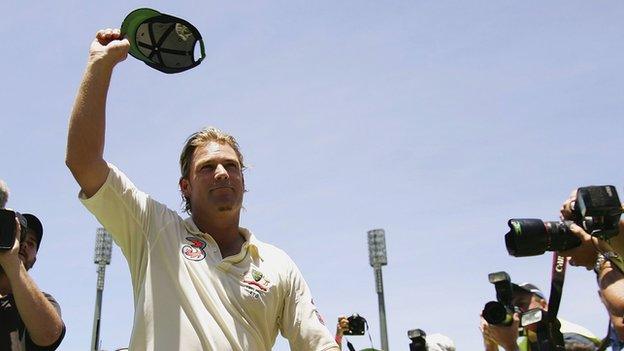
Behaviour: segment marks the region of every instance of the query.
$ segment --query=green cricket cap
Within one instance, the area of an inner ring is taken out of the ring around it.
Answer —
[[[205,57],[204,44],[200,33],[192,24],[180,18],[165,14],[149,8],[141,8],[133,11],[125,17],[121,26],[121,34],[129,40],[130,44],[129,54],[144,62],[149,66],[165,73],[178,73],[197,66]],[[199,45],[201,57],[195,58],[196,45]]]

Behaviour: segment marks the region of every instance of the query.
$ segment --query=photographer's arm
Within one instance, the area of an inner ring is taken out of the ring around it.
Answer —
[[[63,323],[61,317],[52,304],[37,287],[35,283],[29,275],[24,265],[18,255],[20,247],[19,239],[19,235],[16,235],[15,243],[12,249],[8,251],[0,253],[0,264],[4,270],[9,282],[15,303],[20,316],[27,330],[31,340],[37,345],[42,346],[48,346],[56,343],[63,331]],[[16,233],[19,233],[19,223],[16,222]]]
[[[108,167],[103,157],[105,138],[105,108],[107,94],[114,66],[126,58],[130,45],[127,39],[120,40],[121,36],[119,30],[106,29],[98,31],[90,47],[88,63],[74,103],[69,124],[68,139],[66,155],[66,164],[79,184],[84,194],[88,197],[94,195],[104,183],[108,174]]]
[[[620,316],[621,319],[624,315],[624,274],[615,267],[614,267],[610,261],[606,260],[600,268],[598,275],[598,283],[602,300],[606,307],[610,315]]]
[[[598,281],[599,287],[598,294],[602,303],[605,307],[609,316],[612,325],[615,330],[619,340],[622,340],[624,336],[624,322],[622,312],[622,307],[624,307],[624,299],[620,298],[619,301],[620,301],[619,305],[613,305],[613,303],[606,300],[603,294],[606,289],[600,286],[601,282],[601,275],[605,274],[609,275],[606,268],[604,273],[601,271],[598,277]],[[617,290],[615,289],[610,292],[622,291],[623,286],[619,286]],[[618,273],[619,278],[620,282],[624,276],[620,273]],[[613,299],[613,295],[609,298]]]

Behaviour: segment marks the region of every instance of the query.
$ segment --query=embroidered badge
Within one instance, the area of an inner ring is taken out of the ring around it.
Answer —
[[[187,237],[186,239],[191,243],[183,245],[181,250],[184,257],[190,260],[197,261],[201,261],[206,257],[206,253],[203,249],[207,246],[206,242],[201,239],[194,237]]]
[[[252,267],[243,277],[244,288],[251,296],[255,298],[259,298],[260,294],[264,294],[270,289],[271,283],[261,271],[254,267]]]
[[[257,282],[263,277],[263,273],[260,272],[254,269],[252,271],[252,275],[253,279]]]

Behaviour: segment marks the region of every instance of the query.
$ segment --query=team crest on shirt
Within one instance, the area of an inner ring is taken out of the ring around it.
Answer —
[[[194,237],[185,237],[191,243],[183,245],[181,250],[184,257],[190,260],[197,261],[201,261],[206,257],[206,253],[204,249],[207,245],[205,241],[201,239]]]
[[[251,296],[257,299],[259,298],[267,292],[271,286],[271,283],[263,273],[255,267],[253,267],[243,276],[243,287],[249,294]]]

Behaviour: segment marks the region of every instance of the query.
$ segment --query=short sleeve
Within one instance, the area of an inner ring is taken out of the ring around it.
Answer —
[[[109,164],[109,172],[106,181],[98,191],[91,198],[86,198],[82,192],[79,197],[84,206],[91,212],[113,237],[115,241],[127,257],[130,250],[141,241],[133,238],[138,235],[144,239],[147,225],[148,208],[147,203],[148,195],[137,189],[135,185],[127,178],[128,177],[113,165]]]
[[[280,319],[280,329],[281,333],[288,341],[292,350],[314,351],[325,350],[338,347],[334,339],[325,325],[321,316],[314,304],[310,290],[302,275],[296,266],[292,262],[292,268],[289,274],[288,285],[286,289],[284,305]]]
[[[178,215],[173,211],[169,210],[166,206],[154,200],[147,194],[141,191],[129,180],[127,176],[113,165],[108,163],[109,173],[105,182],[99,190],[90,198],[86,198],[82,192],[79,196],[80,200],[83,204],[97,219],[110,234],[122,251],[128,262],[132,278],[134,283],[142,279],[142,269],[148,249],[148,242],[152,239],[149,235],[155,235],[163,223],[174,219]]]
[[[24,329],[25,335],[25,343],[27,351],[53,351],[57,349],[60,345],[65,336],[66,330],[65,324],[63,323],[62,331],[58,338],[52,345],[46,346],[40,346],[35,344],[31,339],[27,331]],[[61,310],[60,306],[56,300],[49,294],[42,292],[48,301],[52,304],[55,309],[61,317]]]

